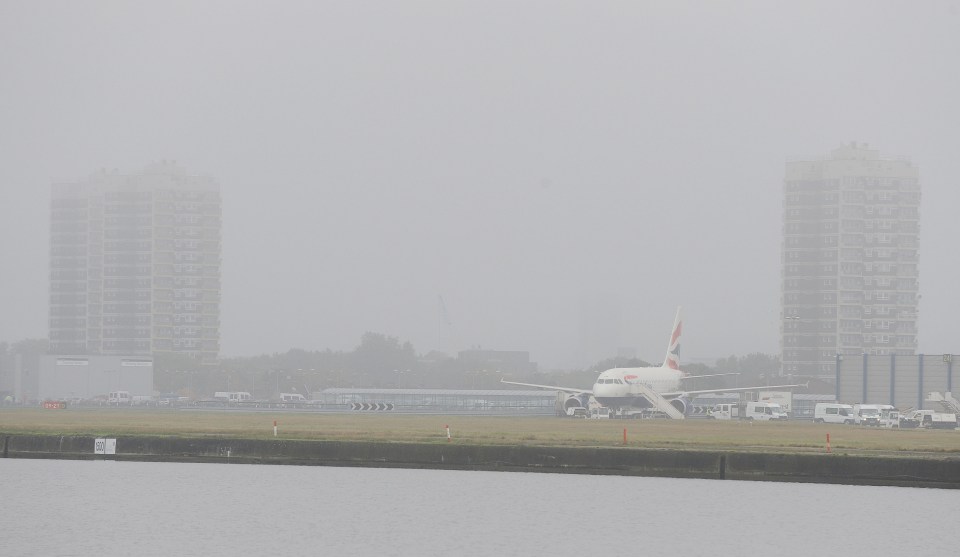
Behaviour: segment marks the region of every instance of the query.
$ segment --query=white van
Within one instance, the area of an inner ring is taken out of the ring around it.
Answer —
[[[132,405],[144,406],[155,405],[157,401],[155,397],[148,395],[134,395],[132,398]]]
[[[833,403],[817,403],[815,407],[814,420],[815,423],[855,424],[855,417],[853,411],[853,406],[845,404]]]
[[[853,408],[854,417],[856,425],[876,426],[880,426],[881,415],[881,411],[885,409],[888,410],[895,408],[890,405],[862,404],[856,404]]]
[[[280,393],[280,402],[305,402],[306,400],[304,396],[298,393]]]
[[[739,419],[740,415],[739,409],[739,405],[735,403],[722,403],[714,406],[709,415],[712,419],[725,420]]]
[[[214,399],[221,402],[232,403],[248,402],[252,400],[252,395],[248,392],[218,392],[220,391],[214,393]]]
[[[762,402],[747,402],[744,414],[744,417],[748,420],[768,421],[775,420],[786,420],[788,416],[782,409],[778,403]]]
[[[132,402],[132,397],[128,391],[117,391],[108,393],[108,403],[112,404],[121,405],[130,405]]]

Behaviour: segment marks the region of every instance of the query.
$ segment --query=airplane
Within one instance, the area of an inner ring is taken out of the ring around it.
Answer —
[[[673,418],[682,419],[692,407],[691,397],[698,394],[754,391],[798,387],[804,385],[768,385],[751,387],[687,390],[682,388],[682,383],[686,380],[737,374],[729,373],[691,376],[681,371],[679,360],[680,338],[682,331],[681,308],[678,307],[665,358],[660,366],[609,369],[600,373],[592,389],[581,389],[507,381],[502,379],[502,383],[564,392],[570,395],[564,403],[564,410],[577,406],[587,407],[590,396],[603,406],[610,408],[613,412],[622,415],[625,410],[658,410]]]

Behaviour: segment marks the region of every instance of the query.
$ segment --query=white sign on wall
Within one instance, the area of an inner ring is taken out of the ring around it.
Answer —
[[[116,455],[116,439],[107,439],[99,438],[95,440],[95,454]]]

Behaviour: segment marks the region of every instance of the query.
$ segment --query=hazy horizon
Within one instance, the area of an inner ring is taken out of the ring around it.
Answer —
[[[785,161],[820,156],[854,140],[918,165],[921,185],[919,353],[958,352],[954,320],[960,300],[953,290],[960,268],[952,243],[959,237],[960,117],[960,2],[944,0],[919,4],[900,2],[436,2],[169,2],[152,4],[41,2],[0,4],[0,262],[0,340],[47,337],[50,184],[82,180],[101,167],[132,174],[159,160],[174,160],[190,173],[211,175],[220,183],[223,202],[221,357],[283,352],[290,348],[351,350],[366,330],[396,336],[425,353],[438,348],[438,297],[443,296],[453,326],[452,349],[526,350],[544,368],[591,364],[624,346],[650,362],[662,361],[676,306],[684,306],[683,362],[757,352],[779,354],[780,246]]]

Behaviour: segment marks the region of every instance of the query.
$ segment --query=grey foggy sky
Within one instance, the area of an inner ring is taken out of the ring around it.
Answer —
[[[580,345],[580,314],[609,315],[611,345],[634,346],[646,360],[661,360],[676,305],[684,305],[683,360],[778,350],[782,180],[787,158],[822,155],[848,141],[865,142],[887,154],[907,156],[921,168],[920,352],[959,351],[956,238],[960,238],[960,1],[921,2],[347,2],[3,2],[0,9],[0,340],[46,336],[50,183],[83,179],[101,166],[134,174],[153,161],[174,159],[190,172],[213,175],[223,194],[222,355],[248,355],[297,347],[352,349],[366,330],[398,336],[424,353],[437,347],[437,296],[444,295],[458,347],[530,350],[533,359],[548,367],[586,363]]]

